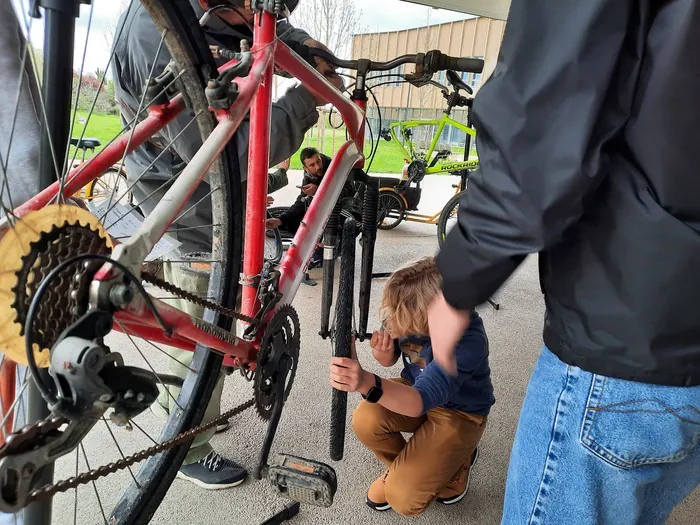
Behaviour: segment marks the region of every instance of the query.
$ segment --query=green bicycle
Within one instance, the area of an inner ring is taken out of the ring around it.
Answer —
[[[445,86],[433,81],[426,83],[439,87],[448,105],[440,119],[399,121],[393,123],[386,129],[381,130],[380,135],[387,141],[394,141],[401,149],[410,163],[405,167],[402,179],[394,178],[382,178],[379,199],[379,228],[386,230],[396,228],[403,220],[438,225],[438,239],[441,246],[456,216],[460,198],[465,191],[469,174],[479,166],[478,159],[469,160],[471,141],[477,135],[471,124],[471,109],[473,98],[460,95],[461,89],[472,95],[474,91],[453,71],[447,71],[447,79],[454,89],[452,92]],[[455,193],[442,210],[433,215],[416,213],[421,194],[420,185],[425,175],[449,173],[460,177],[460,182],[453,185]],[[444,149],[437,151],[439,140],[446,126],[452,126],[464,132],[466,137],[464,160],[453,160],[451,151]],[[435,131],[427,152],[418,151],[413,142],[413,128],[421,126],[435,126]],[[450,114],[455,107],[467,107],[467,125],[452,119]]]

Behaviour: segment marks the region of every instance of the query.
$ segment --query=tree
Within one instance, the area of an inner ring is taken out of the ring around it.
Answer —
[[[360,20],[362,12],[355,7],[354,2],[343,0],[304,0],[302,6],[294,12],[293,21],[296,26],[304,29],[315,39],[322,43],[336,55],[340,57],[348,56],[353,35],[363,30]]]

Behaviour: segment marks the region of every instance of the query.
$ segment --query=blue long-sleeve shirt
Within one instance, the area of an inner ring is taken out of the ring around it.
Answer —
[[[474,414],[486,416],[495,401],[490,375],[490,369],[488,361],[488,341],[481,318],[473,312],[470,325],[458,343],[455,354],[457,362],[457,377],[452,377],[446,373],[433,360],[432,345],[428,336],[409,336],[394,341],[398,350],[401,351],[404,367],[401,375],[420,393],[423,403],[423,413],[433,408],[440,407],[455,409]]]

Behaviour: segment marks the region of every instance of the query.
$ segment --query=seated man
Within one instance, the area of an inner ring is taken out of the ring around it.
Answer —
[[[306,147],[300,151],[300,158],[304,171],[304,175],[300,194],[293,205],[279,217],[267,219],[266,224],[267,229],[281,228],[290,233],[295,234],[331,162],[331,158],[321,153],[315,147]],[[339,201],[344,210],[350,210],[354,202],[357,189],[354,179],[363,179],[365,176],[361,169],[353,169],[340,194]],[[308,268],[312,269],[318,267],[322,264],[322,247],[318,246],[313,255]],[[311,285],[310,279],[304,281]],[[359,221],[362,217],[356,217]]]

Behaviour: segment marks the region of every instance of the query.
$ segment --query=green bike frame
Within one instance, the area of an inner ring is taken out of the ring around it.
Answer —
[[[407,158],[414,160],[418,157],[413,147],[412,141],[406,138],[404,142],[399,137],[405,137],[404,132],[408,129],[421,126],[438,126],[425,157],[429,164],[445,126],[450,125],[468,134],[475,139],[477,131],[453,119],[447,114],[443,114],[442,118],[435,120],[413,120],[396,122],[390,125],[390,131],[394,141],[401,147]],[[473,170],[479,167],[479,162],[476,158],[475,160],[457,161],[450,161],[438,164],[432,167],[426,168],[426,174],[432,174],[445,173],[463,170]]]

